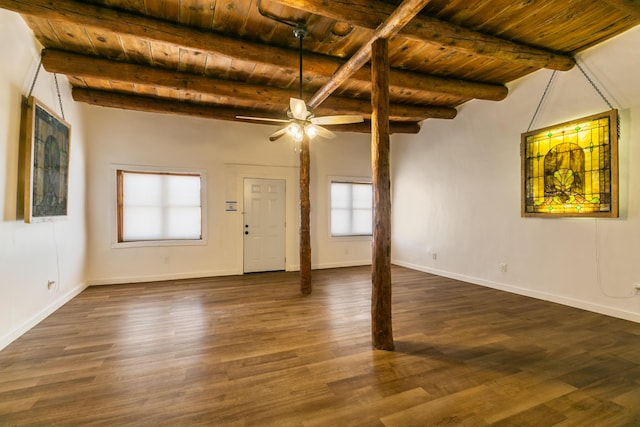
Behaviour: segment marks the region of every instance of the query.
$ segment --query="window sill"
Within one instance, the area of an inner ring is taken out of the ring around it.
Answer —
[[[339,241],[372,241],[373,237],[372,235],[330,235],[329,238],[330,240]]]
[[[112,243],[110,248],[119,249],[131,248],[148,247],[154,247],[177,246],[200,246],[207,245],[207,241],[203,239],[201,240],[154,240],[142,241],[120,242]]]

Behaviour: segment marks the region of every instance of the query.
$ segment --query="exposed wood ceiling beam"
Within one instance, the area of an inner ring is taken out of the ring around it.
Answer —
[[[395,34],[403,28],[430,0],[405,0],[398,8],[394,10],[374,32],[373,36],[363,45],[357,51],[333,76],[330,80],[321,87],[308,102],[311,107],[317,107],[351,76],[363,66],[371,57],[371,47],[374,42],[379,39],[387,39]],[[388,93],[388,77],[386,83],[385,93]]]
[[[418,15],[414,20],[407,24],[397,37],[399,37],[431,43],[464,53],[470,53],[495,59],[518,63],[537,68],[546,68],[564,71],[571,69],[575,64],[574,59],[566,55],[520,44],[496,37],[487,35],[430,17]],[[379,0],[332,0],[331,2],[311,0],[272,0],[277,3],[370,29],[375,29],[395,10],[394,6]],[[630,3],[634,0],[606,0],[610,1]]]
[[[250,110],[233,109],[226,107],[217,107],[205,104],[182,102],[106,91],[72,88],[72,96],[75,101],[99,106],[139,111],[191,116],[205,118],[232,121],[237,121],[236,115],[249,115],[256,114],[256,111]],[[330,126],[332,131],[367,133],[371,133],[371,124],[368,120],[362,123],[344,125]],[[415,122],[390,122],[390,133],[408,133],[415,134],[419,132],[420,128],[419,124]],[[281,118],[281,116],[264,111],[260,115],[269,118]],[[273,123],[265,122],[263,124],[273,125]]]
[[[71,0],[59,0],[55,2],[44,0],[0,0],[0,7],[31,16],[99,28],[148,40],[172,44],[197,51],[221,55],[240,60],[272,65],[276,65],[289,73],[298,71],[299,63],[298,52],[292,49],[280,48],[241,40],[172,23]],[[508,92],[504,85],[483,83],[445,78],[398,70],[392,70],[390,76],[390,92],[392,96],[413,91],[450,95],[470,99],[503,100]],[[305,74],[330,78],[345,61],[337,58],[305,52]],[[370,83],[370,68],[367,66],[355,73],[351,78],[362,82]]]
[[[173,71],[141,65],[102,59],[48,48],[42,55],[43,65],[47,71],[56,73],[143,85],[153,86],[219,96],[234,99],[249,101],[277,108],[281,105],[284,112],[293,93],[289,90],[218,79],[177,71]],[[419,121],[429,118],[438,118],[451,119],[456,116],[455,108],[434,106],[417,106],[393,104],[391,108],[392,121]],[[333,97],[315,112],[319,115],[338,114],[363,114],[367,117],[371,115],[371,104],[369,100],[340,97]]]
[[[602,0],[612,6],[631,15],[632,16],[637,19],[640,19],[640,0]]]

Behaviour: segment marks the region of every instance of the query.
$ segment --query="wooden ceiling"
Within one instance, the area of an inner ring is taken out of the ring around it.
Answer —
[[[0,0],[0,7],[20,13],[43,46],[43,65],[47,71],[67,75],[75,101],[119,108],[234,120],[237,115],[283,118],[290,97],[298,97],[299,73],[299,42],[288,23],[306,22],[309,34],[303,41],[303,85],[306,100],[325,84],[342,64],[371,39],[373,32],[395,9],[401,0],[118,0]],[[420,121],[428,118],[453,119],[458,106],[472,99],[503,100],[508,92],[505,84],[542,68],[564,71],[573,68],[575,54],[640,24],[640,1],[630,0],[431,0],[414,19],[389,41],[391,132],[418,133]],[[315,109],[317,115],[358,113],[370,118],[370,67],[364,66]],[[369,122],[346,126],[337,130],[369,132]]]

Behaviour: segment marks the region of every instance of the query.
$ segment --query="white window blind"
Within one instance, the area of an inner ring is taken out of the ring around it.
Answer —
[[[118,174],[119,190],[119,242],[163,240],[201,240],[202,234],[201,176],[188,174],[134,172],[119,170]]]
[[[331,182],[331,236],[368,236],[372,235],[372,185],[369,183],[347,182]]]

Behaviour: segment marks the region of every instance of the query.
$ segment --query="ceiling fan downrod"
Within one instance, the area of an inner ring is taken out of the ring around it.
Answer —
[[[303,100],[303,41],[308,34],[307,25],[303,22],[301,22],[296,24],[293,30],[294,36],[299,39],[299,98]]]
[[[282,123],[288,124],[275,132],[269,137],[269,141],[275,141],[284,135],[289,134],[296,143],[302,142],[305,134],[310,139],[319,136],[328,139],[334,138],[335,134],[322,126],[327,125],[338,125],[356,123],[360,123],[364,121],[363,115],[334,115],[319,117],[315,117],[315,113],[313,109],[307,105],[303,98],[303,40],[309,35],[306,23],[300,22],[293,24],[267,15],[259,9],[260,0],[258,0],[258,6],[260,13],[264,16],[293,27],[293,34],[299,41],[299,98],[290,98],[289,106],[287,110],[287,119],[277,119],[260,117],[240,116],[240,115],[235,118],[243,119]]]

